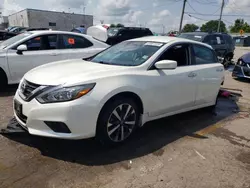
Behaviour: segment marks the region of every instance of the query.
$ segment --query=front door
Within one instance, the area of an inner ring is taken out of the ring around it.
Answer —
[[[28,50],[18,54],[16,49],[17,47],[13,49],[8,50],[8,61],[11,77],[12,82],[14,83],[18,83],[24,75],[25,73],[34,68],[41,65],[52,62],[61,60],[62,58],[61,53],[59,49],[57,49],[57,35],[43,35],[28,40],[21,44],[26,44]]]
[[[177,61],[177,65],[178,67],[174,70],[156,70],[158,69],[149,70],[148,74],[150,75],[149,82],[152,88],[148,96],[149,96],[151,102],[149,115],[150,117],[163,115],[169,113],[174,113],[178,111],[184,110],[194,106],[195,98],[196,85],[195,74],[197,74],[193,71],[193,67],[194,66],[190,65],[191,59],[190,52],[190,48],[189,44],[179,44],[172,47],[165,52],[157,61],[164,60],[173,60]]]

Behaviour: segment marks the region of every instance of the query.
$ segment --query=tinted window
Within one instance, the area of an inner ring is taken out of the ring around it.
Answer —
[[[217,61],[217,59],[214,52],[210,49],[206,47],[199,45],[193,45],[194,54],[196,63],[196,65],[207,64],[216,63]]]
[[[223,35],[224,37],[224,38],[228,44],[233,44],[233,40],[231,36],[227,35]]]
[[[46,50],[50,50],[58,48],[57,47],[57,35],[43,35],[45,36],[41,36],[33,38],[23,43],[27,45],[28,51]]]
[[[86,48],[94,45],[89,41],[83,37],[71,35],[62,35],[63,41],[63,48],[70,49],[82,48]]]
[[[210,44],[210,35],[208,35],[204,38],[203,42],[209,44]]]

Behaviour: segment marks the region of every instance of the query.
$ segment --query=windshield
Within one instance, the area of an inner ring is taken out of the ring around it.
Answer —
[[[143,64],[146,61],[165,44],[163,43],[154,42],[134,41],[126,41],[113,46],[97,55],[91,60],[93,62],[107,64],[125,66],[135,66]]]
[[[200,42],[202,41],[203,37],[202,35],[197,35],[199,34],[195,35],[197,34],[188,34],[182,33],[184,34],[181,34],[177,37],[182,38],[193,40]]]
[[[108,30],[108,36],[114,36],[118,33],[119,29],[115,28],[111,28],[109,29]]]
[[[3,49],[10,45],[15,43],[18,42],[18,41],[23,39],[31,35],[33,33],[25,32],[27,33],[20,34],[9,39],[4,41],[1,43],[0,44],[0,49]]]

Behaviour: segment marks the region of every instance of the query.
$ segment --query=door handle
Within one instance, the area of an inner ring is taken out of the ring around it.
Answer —
[[[216,71],[218,72],[222,72],[223,70],[223,68],[217,68]]]
[[[188,77],[189,77],[193,78],[197,76],[197,74],[193,72],[189,73]]]
[[[59,54],[55,53],[52,53],[51,56],[57,56]]]

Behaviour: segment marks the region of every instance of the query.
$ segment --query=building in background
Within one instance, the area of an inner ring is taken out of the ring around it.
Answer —
[[[83,26],[87,28],[93,25],[93,16],[91,15],[87,15],[70,13],[60,12],[50,11],[31,9],[26,9],[8,16],[9,26],[17,26],[33,28],[49,28],[55,30],[71,31],[72,29],[76,27]]]
[[[0,14],[0,30],[2,30],[8,27],[8,17],[6,16],[1,16]]]

